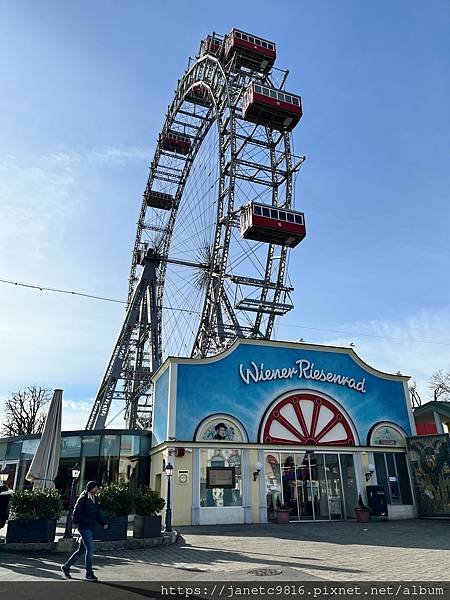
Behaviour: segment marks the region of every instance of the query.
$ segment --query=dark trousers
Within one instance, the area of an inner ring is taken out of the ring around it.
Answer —
[[[86,575],[92,574],[93,570],[93,534],[92,530],[88,529],[79,530],[80,535],[79,546],[77,550],[72,554],[64,566],[69,568],[85,553],[85,561]]]

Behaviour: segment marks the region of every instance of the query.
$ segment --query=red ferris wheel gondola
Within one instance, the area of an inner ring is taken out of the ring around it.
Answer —
[[[304,213],[290,209],[278,208],[253,202],[249,202],[241,211],[241,234],[244,239],[250,239],[258,241],[278,244],[283,246],[294,247],[303,240],[306,235]]]
[[[274,129],[281,130],[292,131],[302,117],[302,108],[301,97],[297,95],[252,82],[248,85],[244,95],[242,109],[242,115],[245,120]]]
[[[235,57],[235,67],[245,67],[265,74],[269,72],[275,62],[276,56],[276,45],[272,42],[236,29],[232,29],[230,33],[226,36],[225,45],[225,60],[228,61]]]

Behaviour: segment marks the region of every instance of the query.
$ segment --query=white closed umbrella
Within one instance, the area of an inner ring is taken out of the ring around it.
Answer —
[[[55,389],[49,408],[41,438],[35,454],[26,477],[27,481],[32,481],[34,487],[47,488],[47,489],[56,487],[54,481],[56,477],[58,470],[60,454],[61,432],[62,398],[63,389]]]

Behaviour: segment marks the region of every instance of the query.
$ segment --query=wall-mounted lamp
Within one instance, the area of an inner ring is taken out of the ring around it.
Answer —
[[[375,471],[375,465],[371,463],[368,466],[368,472],[365,473],[366,482],[367,482],[371,479],[373,474]]]
[[[258,477],[261,470],[262,470],[262,466],[261,462],[258,461],[255,465],[255,470],[253,473],[253,480],[256,481]]]

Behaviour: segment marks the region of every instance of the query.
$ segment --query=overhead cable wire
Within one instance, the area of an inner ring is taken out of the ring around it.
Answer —
[[[450,341],[428,340],[405,338],[358,332],[313,327],[301,324],[287,323],[280,322],[278,326],[283,327],[305,329],[329,333],[336,333],[351,336],[361,336],[401,342],[409,342],[439,345],[450,346]],[[55,288],[51,288],[40,285],[32,284],[4,279],[0,279],[0,283],[2,283],[44,291],[54,292],[89,298],[99,300],[120,303],[126,305],[126,301],[115,299],[79,292]],[[202,313],[191,309],[163,306],[163,309],[200,315]]]

